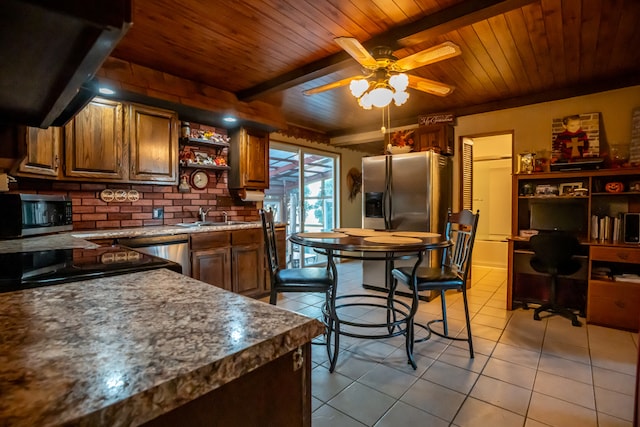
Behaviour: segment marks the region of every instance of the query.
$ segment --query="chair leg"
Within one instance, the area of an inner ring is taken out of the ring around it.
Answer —
[[[462,291],[463,295],[463,301],[465,313],[467,333],[469,350],[470,354],[470,358],[474,358],[474,354],[471,329],[469,312],[466,291],[463,287]]]
[[[449,335],[448,332],[447,314],[446,303],[446,299],[445,290],[440,290],[441,307],[442,313],[442,317],[443,329],[444,335]]]
[[[270,294],[270,304],[272,305],[276,305],[277,303],[277,291],[274,285],[272,283]]]

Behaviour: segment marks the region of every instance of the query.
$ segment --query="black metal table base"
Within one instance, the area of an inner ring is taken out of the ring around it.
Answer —
[[[366,284],[362,284],[363,288],[365,289],[383,292],[388,294],[389,290],[388,288]],[[428,296],[420,294],[418,298],[420,300],[428,302],[434,299],[437,296],[432,296],[431,294]],[[397,295],[412,298],[413,294],[409,292],[405,292],[396,290],[395,293]]]

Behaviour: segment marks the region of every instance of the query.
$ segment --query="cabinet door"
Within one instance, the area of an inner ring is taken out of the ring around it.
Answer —
[[[269,140],[267,132],[241,128],[232,134],[230,157],[230,161],[231,171],[229,181],[230,188],[263,189],[269,188]]]
[[[414,151],[424,151],[432,149],[443,154],[452,155],[454,154],[454,147],[453,128],[449,125],[435,125],[431,126],[422,126],[417,128],[415,132],[415,144]]]
[[[192,252],[192,274],[194,278],[213,285],[217,286],[226,290],[232,290],[231,281],[230,252],[230,248],[225,247]]]
[[[178,133],[178,123],[177,116],[174,112],[133,104],[130,110],[130,162],[129,179],[134,181],[160,182],[177,184],[178,175],[177,171]]]
[[[44,129],[29,127],[24,127],[20,131],[21,144],[24,149],[24,157],[18,167],[18,172],[27,175],[39,175],[49,177],[58,177],[60,174],[60,159],[62,136],[62,128],[58,127],[51,127]]]
[[[126,169],[123,159],[124,135],[123,105],[118,102],[95,98],[67,124],[65,130],[65,176],[81,178],[92,178],[114,180],[123,180]]]
[[[249,245],[233,246],[232,250],[233,262],[232,287],[233,291],[246,296],[257,296],[264,292],[264,270],[263,266],[264,262],[263,248],[261,242]]]

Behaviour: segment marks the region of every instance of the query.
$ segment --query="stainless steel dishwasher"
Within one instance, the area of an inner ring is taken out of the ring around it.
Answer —
[[[179,263],[182,267],[182,273],[187,276],[191,276],[191,268],[189,248],[189,234],[177,234],[175,235],[149,236],[126,238],[118,238],[118,244],[124,246],[152,255]]]

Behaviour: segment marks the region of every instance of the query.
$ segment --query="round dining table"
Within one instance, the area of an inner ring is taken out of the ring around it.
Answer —
[[[452,244],[438,233],[414,231],[388,231],[354,228],[343,228],[332,231],[295,233],[289,236],[290,243],[311,248],[327,257],[327,268],[331,270],[334,282],[332,289],[323,308],[323,318],[326,328],[326,339],[339,349],[340,335],[356,338],[382,339],[403,335],[407,336],[406,331],[408,326],[413,327],[413,320],[419,297],[417,292],[412,292],[414,301],[411,305],[404,300],[398,299],[395,294],[395,282],[391,280],[392,285],[387,295],[378,295],[371,293],[353,293],[349,292],[338,294],[339,280],[335,263],[336,258],[375,260],[393,263],[394,260],[415,256],[414,274],[427,252],[448,247]],[[377,322],[359,321],[350,317],[340,318],[340,311],[347,307],[360,307],[369,310],[377,309],[386,312],[385,320]],[[415,370],[416,364],[413,355],[413,345],[407,340],[406,346],[408,361]],[[328,351],[331,373],[335,368],[339,352]]]

